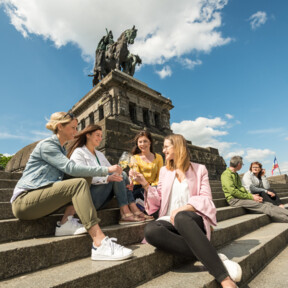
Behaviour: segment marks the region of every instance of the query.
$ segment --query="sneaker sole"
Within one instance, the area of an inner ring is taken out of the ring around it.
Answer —
[[[121,221],[118,222],[120,226],[121,225],[128,225],[137,224],[141,224],[145,222],[144,219],[143,221],[131,222],[119,222]]]
[[[110,257],[108,256],[103,256],[99,255],[95,256],[91,256],[91,260],[96,261],[115,261],[124,260],[132,257],[133,256],[133,252],[130,254],[125,256],[119,257],[114,257],[114,259],[111,255]]]
[[[72,234],[67,232],[68,233],[63,232],[59,233],[55,232],[55,236],[57,237],[64,236],[74,236],[89,233],[87,231],[85,232],[81,232]]]

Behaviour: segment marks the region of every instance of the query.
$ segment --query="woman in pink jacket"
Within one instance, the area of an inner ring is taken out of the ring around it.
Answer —
[[[147,242],[156,247],[167,252],[193,258],[197,257],[222,286],[228,288],[237,287],[235,283],[230,277],[226,269],[230,270],[231,266],[227,265],[228,261],[232,264],[234,270],[236,266],[239,270],[236,277],[232,278],[239,280],[241,269],[239,265],[229,260],[222,262],[218,255],[216,249],[209,243],[210,235],[210,225],[216,225],[216,209],[212,199],[208,176],[208,172],[204,165],[202,165],[190,162],[190,157],[186,142],[183,136],[175,134],[166,137],[164,141],[163,153],[165,154],[166,166],[162,167],[160,171],[159,181],[157,187],[151,187],[142,175],[138,172],[136,181],[140,183],[145,190],[145,207],[148,214],[152,214],[159,209],[159,217],[157,221],[147,224],[145,231],[145,237]]]

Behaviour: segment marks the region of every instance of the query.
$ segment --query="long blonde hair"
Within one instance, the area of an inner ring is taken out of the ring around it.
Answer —
[[[190,163],[190,154],[189,150],[187,146],[187,143],[185,139],[182,135],[178,134],[172,134],[165,137],[164,141],[169,140],[173,146],[174,150],[174,159],[172,160],[168,160],[166,164],[166,168],[169,170],[174,170],[179,169],[184,172],[185,172],[189,169]]]
[[[73,120],[77,120],[73,114],[68,112],[69,113],[63,112],[56,112],[52,114],[46,125],[46,128],[50,130],[55,134],[59,133],[58,132],[58,128],[57,125],[60,124],[61,124],[64,126],[69,123]]]

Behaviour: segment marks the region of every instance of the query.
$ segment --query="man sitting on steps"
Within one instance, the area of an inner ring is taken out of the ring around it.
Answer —
[[[267,202],[263,203],[263,198],[258,195],[260,194],[252,194],[247,191],[242,185],[241,180],[237,172],[242,168],[243,164],[242,157],[240,156],[233,156],[230,161],[230,167],[223,172],[221,176],[222,190],[224,191],[225,197],[229,205],[233,207],[242,207],[257,212],[266,214],[271,217],[278,222],[284,222],[288,223],[288,210],[276,206],[271,203]]]

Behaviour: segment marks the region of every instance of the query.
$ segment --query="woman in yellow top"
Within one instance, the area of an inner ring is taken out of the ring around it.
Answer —
[[[135,136],[134,141],[135,145],[132,150],[131,154],[133,155],[134,161],[137,164],[133,170],[142,174],[145,178],[148,183],[152,186],[158,186],[159,174],[160,170],[163,165],[163,159],[161,155],[154,152],[153,149],[153,140],[150,132],[146,131],[141,131]],[[133,195],[136,200],[140,198],[144,201],[144,190],[138,182],[134,181]]]

